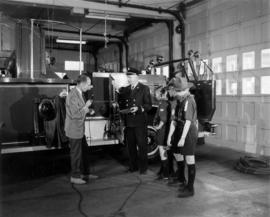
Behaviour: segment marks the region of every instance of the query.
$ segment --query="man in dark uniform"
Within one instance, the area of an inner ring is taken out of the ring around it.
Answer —
[[[133,172],[139,170],[141,174],[146,174],[148,169],[147,150],[147,112],[152,108],[152,104],[151,100],[150,91],[148,87],[139,82],[138,72],[134,70],[129,70],[127,73],[128,81],[130,85],[121,89],[121,93],[122,103],[120,103],[120,109],[125,108],[124,121],[125,126],[126,140],[128,147],[130,162],[129,172]]]

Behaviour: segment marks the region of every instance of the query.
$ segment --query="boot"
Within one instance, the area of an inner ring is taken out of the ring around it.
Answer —
[[[178,164],[178,174],[179,186],[179,190],[183,190],[184,189],[186,185],[185,172],[185,162],[183,161],[179,161]]]
[[[173,177],[169,180],[168,185],[173,186],[175,186],[179,184],[181,185],[185,185],[186,181],[185,178],[185,162],[183,161],[178,161],[177,164],[178,169],[176,173],[178,175],[175,177]]]
[[[169,173],[168,160],[164,160],[163,162],[162,160],[163,170],[163,174],[162,172],[163,176],[163,179],[167,180],[169,177]]]
[[[175,176],[174,165],[174,159],[173,154],[171,150],[167,150],[168,162],[168,167],[169,175],[170,177],[174,177]]]
[[[163,165],[161,160],[161,163],[160,168],[157,174],[157,178],[158,180],[161,176],[162,178],[163,169]]]
[[[180,198],[193,196],[194,194],[194,184],[196,172],[195,164],[191,165],[188,165],[188,183],[186,187],[181,191],[179,193],[178,197]]]

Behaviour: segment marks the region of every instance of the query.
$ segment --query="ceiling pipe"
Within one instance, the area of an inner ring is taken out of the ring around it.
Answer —
[[[174,29],[174,25],[173,21],[166,21],[166,24],[168,29],[169,47],[169,77],[170,79],[173,75],[174,71],[174,66],[172,62],[171,62],[173,59],[173,41]]]
[[[63,5],[63,0],[37,0],[39,1],[33,0],[6,0],[6,2],[10,4],[14,3],[26,5],[36,6],[40,5],[42,6],[60,8],[65,8],[69,9],[76,8],[90,9],[96,11],[105,11],[108,13],[119,13],[128,14],[134,16],[142,16],[145,18],[150,17],[148,18],[161,19],[168,19],[170,20],[174,18],[171,14],[161,13],[165,9],[160,9],[160,11],[155,10],[151,10],[150,11],[151,7],[146,8],[148,9],[143,8],[133,7],[133,4],[129,7],[125,7],[125,3],[122,7],[123,8],[120,12],[118,3],[114,4],[107,4],[105,9],[103,2],[99,1],[95,1],[75,0],[77,1],[71,0],[65,0]]]
[[[73,34],[77,34],[77,35],[79,34],[78,31],[67,30],[59,29],[53,29],[53,32],[66,33]],[[83,35],[92,36],[103,37],[104,39],[104,35],[102,34],[95,33],[91,33],[83,31],[82,33]],[[122,41],[122,38],[124,37],[120,36],[116,36],[108,34],[107,36],[110,38],[117,39],[120,41]],[[51,29],[45,27],[41,28],[46,31],[51,31]]]

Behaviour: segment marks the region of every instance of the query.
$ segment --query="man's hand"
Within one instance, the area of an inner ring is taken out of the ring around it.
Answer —
[[[157,130],[160,130],[161,128],[160,129],[159,125],[157,125],[153,127]]]
[[[94,115],[95,113],[94,109],[90,109],[89,112],[90,115]]]
[[[89,109],[86,105],[84,108],[83,106],[83,109],[85,112],[86,113],[90,112],[89,111]]]
[[[131,114],[132,113],[134,113],[138,111],[138,107],[136,106],[132,107],[130,109]]]
[[[178,147],[183,147],[185,143],[185,138],[182,138],[182,136],[178,143]]]
[[[84,105],[87,107],[91,106],[91,105],[93,101],[94,100],[87,100],[86,104]]]

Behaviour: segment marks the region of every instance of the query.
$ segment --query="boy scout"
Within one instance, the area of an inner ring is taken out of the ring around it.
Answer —
[[[168,106],[169,104],[167,98],[167,91],[163,88],[160,85],[155,91],[155,96],[158,101],[159,101],[159,105],[156,113],[154,119],[154,126],[157,131],[156,142],[159,148],[160,157],[161,159],[161,165],[160,170],[158,173],[158,179],[162,179],[167,180],[169,175],[168,166],[168,162],[166,150],[166,141],[167,137],[166,137],[168,126],[167,127],[168,113]]]
[[[168,146],[171,146],[177,161],[178,165],[178,177],[180,182],[180,186],[179,193],[178,197],[188,197],[194,195],[194,185],[196,168],[195,167],[195,155],[194,157],[196,143],[197,143],[198,132],[197,127],[197,112],[196,103],[193,96],[190,94],[189,89],[192,85],[187,82],[186,78],[184,78],[179,75],[177,75],[169,84],[170,91],[173,92],[177,100],[177,105],[175,109],[175,120],[171,124],[167,142]],[[188,168],[188,181],[186,184],[185,173],[185,164],[184,160],[185,160]]]

